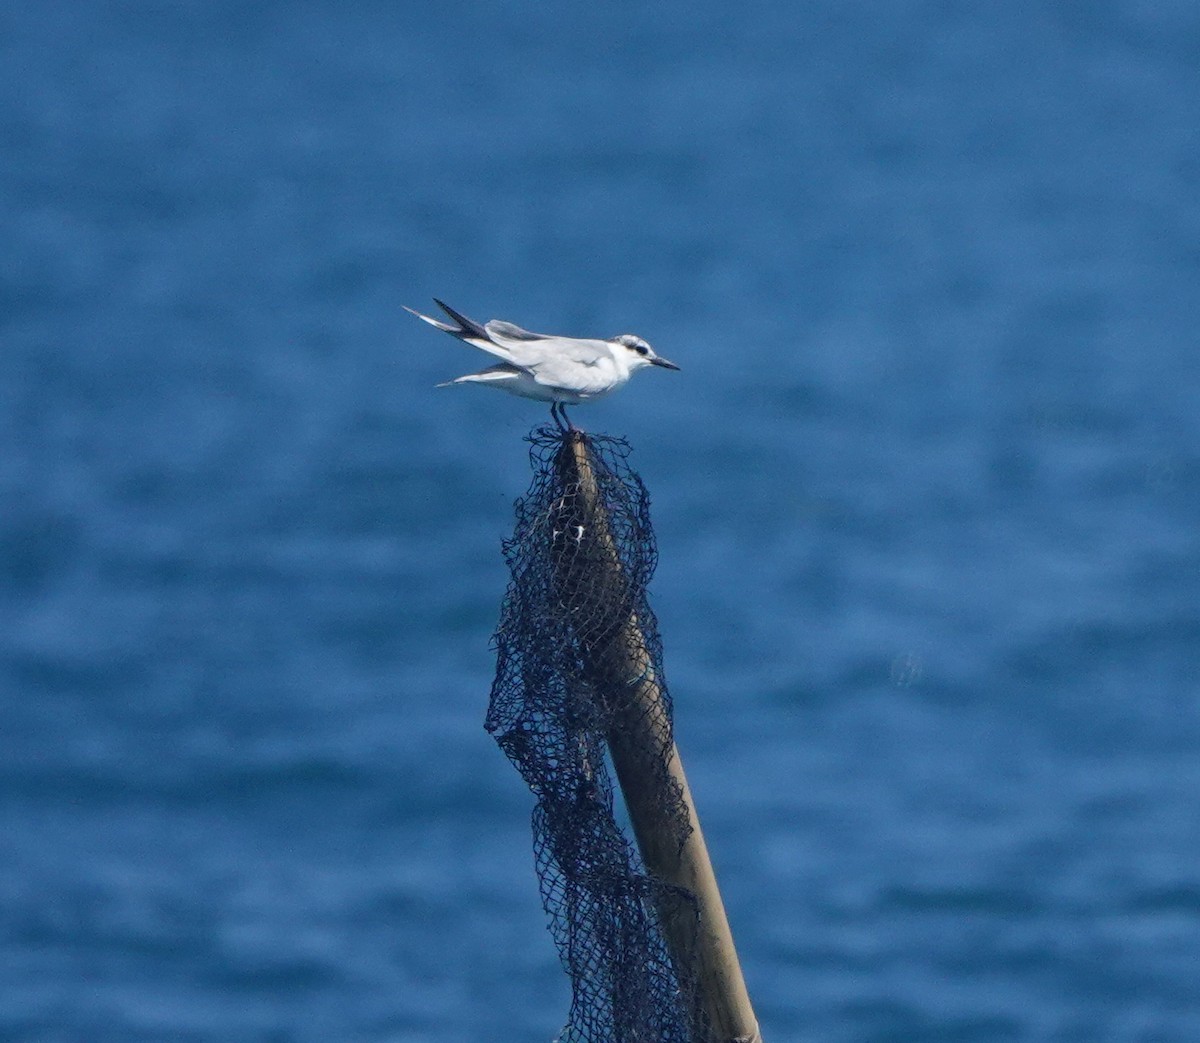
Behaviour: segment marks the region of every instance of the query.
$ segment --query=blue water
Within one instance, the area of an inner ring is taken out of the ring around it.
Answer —
[[[585,428],[628,436],[653,498],[662,565],[654,583],[681,743],[766,1041],[1198,1041],[1200,1037],[1200,787],[1200,16],[1190,3],[633,4],[184,3],[39,1],[0,10],[0,1041],[47,1043],[550,1041],[565,1020],[569,996],[538,901],[528,836],[531,798],[481,726],[494,663],[487,645],[507,579],[498,549],[529,476],[523,438],[544,408],[478,389],[432,390],[480,360],[401,311],[439,296],[473,315],[574,334],[641,333],[684,371],[642,373],[622,395],[576,412]]]

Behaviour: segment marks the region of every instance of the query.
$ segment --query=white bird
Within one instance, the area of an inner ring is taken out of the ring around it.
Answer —
[[[472,346],[498,357],[502,361],[481,371],[456,378],[438,386],[477,383],[498,388],[512,394],[551,403],[551,414],[560,425],[570,426],[564,407],[604,396],[624,386],[636,370],[652,365],[677,371],[680,367],[656,354],[645,340],[629,333],[606,339],[581,339],[530,332],[506,321],[492,320],[482,325],[460,314],[435,298],[435,303],[455,322],[454,326],[406,308],[422,320]]]

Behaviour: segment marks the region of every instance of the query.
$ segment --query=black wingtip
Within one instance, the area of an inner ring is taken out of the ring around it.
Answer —
[[[451,318],[461,326],[462,332],[486,340],[490,339],[486,329],[480,324],[456,311],[439,299],[434,298],[435,303]]]

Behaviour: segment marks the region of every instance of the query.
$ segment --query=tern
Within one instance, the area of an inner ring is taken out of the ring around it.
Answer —
[[[572,428],[564,407],[605,396],[625,385],[636,370],[651,366],[677,371],[679,366],[657,355],[643,338],[629,333],[606,339],[582,339],[531,332],[506,321],[491,320],[483,325],[463,315],[435,298],[435,302],[452,321],[452,325],[406,307],[407,311],[440,330],[501,360],[498,364],[438,385],[440,387],[471,383],[494,387],[515,395],[551,403],[551,415],[564,431]]]

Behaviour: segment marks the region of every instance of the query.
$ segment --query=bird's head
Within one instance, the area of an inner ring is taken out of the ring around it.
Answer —
[[[613,343],[625,349],[627,367],[631,372],[645,366],[656,366],[672,370],[679,370],[679,366],[657,355],[648,343],[643,339],[633,334],[623,334],[613,338]]]

